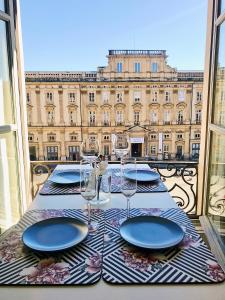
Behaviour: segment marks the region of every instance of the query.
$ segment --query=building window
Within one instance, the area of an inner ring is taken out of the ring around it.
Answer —
[[[156,146],[154,145],[153,144],[150,148],[150,154],[152,155],[156,155]]]
[[[110,136],[108,135],[104,135],[103,137],[104,141],[110,141]]]
[[[183,134],[177,134],[177,138],[178,140],[182,140],[183,138]]]
[[[68,148],[69,156],[69,160],[70,160],[74,161],[79,160],[80,148],[79,146],[69,146]]]
[[[117,111],[116,114],[116,122],[118,125],[123,124],[123,112],[121,111]]]
[[[96,141],[96,136],[94,135],[90,135],[89,137],[89,141],[92,143]]]
[[[150,136],[151,140],[156,140],[157,137],[156,134],[151,134]]]
[[[48,140],[49,142],[56,141],[56,135],[54,134],[48,134]]]
[[[225,91],[223,90],[221,90],[221,96],[220,101],[221,103],[225,102]]]
[[[180,145],[177,146],[176,158],[181,159],[183,155],[183,147]]]
[[[34,140],[34,135],[33,134],[29,134],[28,137],[28,141],[30,142]]]
[[[47,160],[58,160],[58,147],[56,146],[47,146]]]
[[[170,124],[170,110],[169,112],[168,110],[164,112],[164,124],[168,124],[166,125]]]
[[[196,158],[200,157],[199,156],[200,150],[200,143],[193,143],[192,146],[192,156]]]
[[[134,92],[134,102],[140,102],[141,98],[141,93],[139,91],[137,92],[138,91]]]
[[[195,116],[196,122],[197,123],[201,123],[201,110],[196,110]]]
[[[47,99],[47,102],[52,103],[53,101],[53,93],[49,92],[48,91],[46,95]]]
[[[170,138],[170,134],[164,134],[164,139],[169,139]]]
[[[153,94],[152,102],[157,102],[158,100],[158,92],[156,91],[154,91]]]
[[[32,102],[30,100],[30,93],[28,93],[26,94],[27,98],[27,103],[28,103]]]
[[[109,126],[110,116],[109,117],[109,112],[108,111],[104,111],[103,114],[103,123],[105,126]]]
[[[153,124],[156,124],[158,120],[157,112],[156,111],[152,111],[150,116],[151,120],[152,125]]]
[[[201,134],[199,133],[195,133],[194,136],[195,139],[200,139]]]
[[[103,149],[104,155],[109,155],[109,145],[104,145]]]
[[[165,91],[165,102],[170,102],[170,92],[169,91]]]
[[[123,101],[123,98],[122,93],[117,93],[116,95],[116,99],[117,103],[119,103]]]
[[[183,111],[178,111],[177,118],[177,124],[183,124]]]
[[[90,111],[89,114],[89,124],[91,125],[95,125],[96,116],[95,111]]]
[[[118,62],[117,65],[117,72],[120,73],[122,72],[122,62]]]
[[[134,114],[134,123],[135,125],[139,125],[140,121],[140,112],[139,111],[135,111]]]
[[[94,92],[90,92],[89,95],[89,102],[94,102],[95,100],[95,93]]]
[[[134,69],[135,73],[140,73],[141,71],[141,64],[139,62],[135,62],[134,65]]]
[[[76,93],[72,92],[68,94],[68,98],[70,103],[74,103],[76,99],[75,94]]]
[[[196,93],[196,101],[198,102],[202,100],[202,92],[198,91]]]
[[[163,152],[164,154],[169,152],[169,145],[168,144],[164,144],[163,147]]]
[[[103,103],[108,103],[109,101],[109,93],[107,92],[103,92],[102,95],[102,99]]]
[[[151,64],[151,72],[158,72],[158,64],[154,62]]]
[[[77,134],[70,134],[70,140],[73,141],[77,141]]]
[[[182,102],[185,101],[185,90],[179,90],[178,93],[178,101]]]

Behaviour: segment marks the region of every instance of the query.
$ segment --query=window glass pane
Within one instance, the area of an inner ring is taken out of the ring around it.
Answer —
[[[0,125],[14,123],[13,111],[12,102],[11,85],[9,73],[8,54],[7,38],[6,31],[6,23],[2,21],[0,21]]]
[[[0,228],[1,232],[8,228],[10,226],[18,221],[20,214],[19,203],[21,203],[19,186],[18,177],[14,175],[18,173],[17,148],[16,137],[16,133],[14,132],[4,134],[0,134]]]
[[[209,181],[208,204],[208,214],[210,218],[212,223],[219,234],[219,237],[221,240],[225,248],[225,237],[222,233],[225,217],[225,209],[224,205],[225,193],[225,150],[224,152],[225,146],[225,136],[216,133],[212,133],[211,147],[210,152],[211,158],[210,156],[209,175]]]
[[[225,0],[221,0],[221,8],[220,12],[223,13],[225,12]]]
[[[218,54],[216,70],[215,84],[214,88],[215,92],[214,97],[214,106],[213,104],[214,110],[213,123],[224,127],[225,125],[225,23],[222,23],[222,24],[219,29],[218,36],[219,36],[218,45]]]
[[[0,10],[5,11],[5,0],[0,0]]]

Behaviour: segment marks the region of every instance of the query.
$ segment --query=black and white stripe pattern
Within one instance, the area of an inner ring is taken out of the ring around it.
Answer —
[[[108,239],[105,243],[103,255],[103,279],[107,282],[117,284],[130,284],[141,283],[146,284],[159,283],[214,283],[224,281],[225,275],[212,254],[196,231],[193,225],[184,212],[180,209],[169,209],[165,210],[149,209],[131,209],[131,216],[146,215],[158,215],[172,220],[180,225],[185,231],[185,238],[182,243],[175,248],[168,249],[158,252],[147,252],[137,248],[129,246],[119,235],[118,226],[119,221],[124,219],[126,211],[117,209],[110,209],[105,212],[106,225],[105,223],[105,234]],[[215,273],[210,273],[209,263],[215,264],[217,269],[220,274],[214,277]],[[191,243],[187,244],[189,240],[184,240],[191,237]],[[124,254],[124,249],[128,255],[128,260]],[[147,267],[144,263],[149,259]]]
[[[61,195],[72,194],[76,194],[80,193],[80,184],[70,185],[58,185],[52,182],[50,177],[41,189],[40,192],[41,195]],[[137,188],[137,192],[145,193],[150,192],[164,192],[168,191],[166,187],[162,181],[158,180],[159,181],[151,182],[138,182]],[[111,188],[111,192],[114,193],[118,193],[121,191],[120,182],[120,169],[111,169],[112,175]],[[56,172],[58,171],[54,171],[54,173]]]
[[[62,282],[59,284],[84,285],[93,284],[100,280],[101,276],[101,262],[99,268],[90,271],[90,266],[87,262],[90,258],[96,255],[100,256],[100,263],[103,249],[104,225],[104,212],[99,209],[92,209],[92,223],[97,224],[97,230],[91,233],[84,242],[75,247],[68,250],[49,255],[41,252],[33,252],[23,246],[22,241],[20,241],[16,248],[7,248],[11,251],[20,249],[21,253],[13,258],[8,255],[6,258],[6,253],[3,251],[8,239],[10,241],[10,234],[15,234],[15,233],[21,237],[25,228],[42,219],[49,218],[56,216],[65,216],[77,218],[87,221],[87,217],[84,211],[71,209],[57,210],[52,209],[50,210],[34,210],[26,213],[18,224],[1,237],[0,242],[0,284],[5,285],[12,284],[16,285],[33,284],[26,281],[26,276],[22,276],[21,273],[24,269],[36,267],[41,260],[52,258],[57,262],[64,263],[69,266],[69,276]],[[11,252],[13,256],[15,253]]]

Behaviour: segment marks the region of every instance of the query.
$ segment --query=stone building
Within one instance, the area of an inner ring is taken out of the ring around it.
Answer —
[[[112,155],[111,137],[113,133],[118,133],[126,131],[129,135],[131,143],[131,151],[130,155],[138,157],[148,157],[152,159],[198,159],[200,144],[201,116],[202,107],[203,71],[178,71],[167,64],[166,50],[109,50],[108,57],[108,65],[104,67],[98,67],[97,72],[26,72],[26,86],[29,134],[30,156],[32,160],[53,160],[80,159],[80,144],[85,139],[98,140],[102,155]]]

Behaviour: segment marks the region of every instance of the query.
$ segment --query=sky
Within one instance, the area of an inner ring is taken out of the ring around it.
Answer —
[[[25,68],[26,71],[96,71],[97,67],[107,65],[107,55],[109,49],[158,49],[167,51],[169,65],[180,70],[204,70],[204,59],[206,35],[207,5],[207,0],[79,0],[20,0]]]

